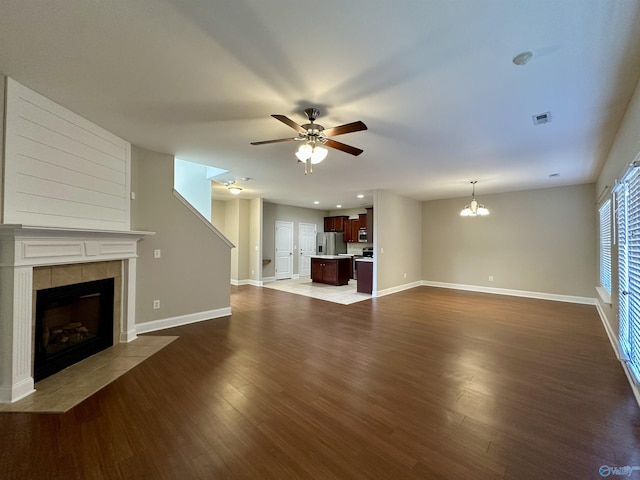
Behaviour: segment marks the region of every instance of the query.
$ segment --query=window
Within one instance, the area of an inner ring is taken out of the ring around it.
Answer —
[[[616,190],[616,216],[618,252],[619,302],[618,312],[619,322],[619,341],[622,355],[626,360],[636,380],[640,382],[640,168],[635,167],[625,177]]]
[[[599,210],[600,247],[600,285],[611,295],[611,199],[607,199],[602,205]]]

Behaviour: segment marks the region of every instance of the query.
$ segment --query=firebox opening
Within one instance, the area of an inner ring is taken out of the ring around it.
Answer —
[[[105,279],[45,289],[36,291],[36,318],[34,372],[34,378],[36,382],[113,345],[114,301],[114,278]]]

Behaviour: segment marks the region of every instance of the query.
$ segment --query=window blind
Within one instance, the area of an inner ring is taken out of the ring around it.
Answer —
[[[628,203],[627,199],[628,191],[627,184],[625,183],[620,186],[615,195],[616,207],[616,214],[618,261],[619,299],[618,315],[619,331],[619,341],[622,357],[628,360],[630,352],[628,312],[629,307],[628,302],[628,266],[627,233],[627,207]]]
[[[602,205],[599,210],[600,245],[600,284],[610,295],[611,291],[611,199],[607,199]]]
[[[636,168],[633,175],[629,179],[627,183],[628,192],[626,213],[627,217],[626,225],[627,235],[627,258],[628,296],[628,307],[627,316],[629,333],[629,364],[637,379],[640,379],[640,171]]]

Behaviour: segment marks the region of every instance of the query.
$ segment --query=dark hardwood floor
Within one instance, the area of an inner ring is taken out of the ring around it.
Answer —
[[[599,466],[640,466],[640,411],[593,306],[580,305],[422,287],[346,306],[272,290],[245,286],[232,288],[233,316],[158,332],[162,335],[180,335],[179,339],[66,414],[0,414],[0,479],[259,479],[600,479]]]

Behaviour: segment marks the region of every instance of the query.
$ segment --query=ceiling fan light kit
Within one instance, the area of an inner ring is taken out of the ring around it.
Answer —
[[[308,108],[304,110],[309,122],[303,125],[298,124],[284,115],[274,114],[272,116],[297,131],[299,136],[295,137],[255,142],[251,142],[252,145],[258,145],[291,141],[299,141],[304,142],[298,149],[295,154],[298,161],[305,163],[305,175],[313,173],[313,165],[320,163],[325,159],[328,153],[327,147],[333,148],[355,156],[359,155],[364,151],[346,144],[334,140],[328,137],[360,131],[367,130],[367,126],[363,122],[359,121],[327,129],[315,122],[320,113],[318,108]]]
[[[466,217],[485,216],[489,214],[489,210],[482,204],[479,204],[475,198],[475,185],[478,181],[471,181],[472,186],[472,199],[470,203],[464,207],[464,209],[460,212],[460,216]]]

